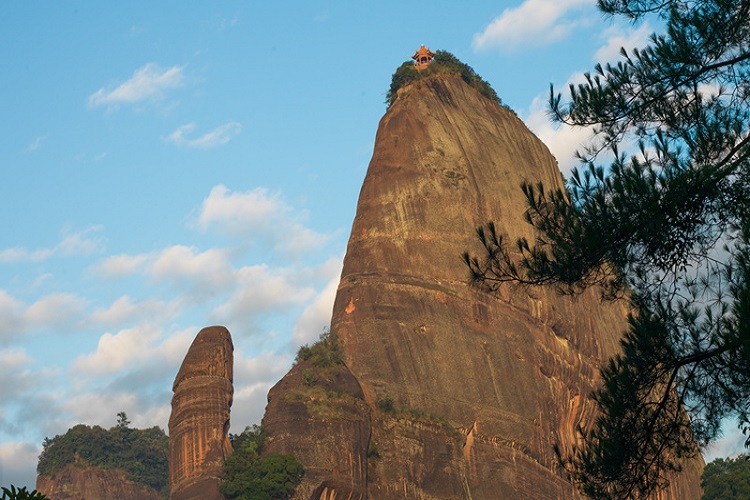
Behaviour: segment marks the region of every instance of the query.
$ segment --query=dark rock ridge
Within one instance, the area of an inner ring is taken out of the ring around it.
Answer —
[[[233,398],[233,345],[229,331],[220,325],[200,330],[188,351],[173,384],[172,412],[169,421],[169,436],[170,454],[169,459],[171,500],[201,500],[224,499],[219,490],[225,459],[231,452],[231,444],[228,438],[230,419],[230,409]]]
[[[467,285],[467,269],[459,257],[463,250],[479,250],[473,229],[491,220],[513,240],[520,236],[534,237],[523,218],[525,200],[520,189],[521,181],[542,182],[549,188],[561,186],[562,179],[551,153],[513,113],[479,95],[458,77],[434,76],[404,88],[379,124],[372,160],[363,184],[334,307],[331,329],[338,337],[344,363],[336,366],[337,374],[321,387],[312,367],[299,362],[270,392],[263,425],[268,433],[267,451],[293,453],[307,471],[295,499],[417,499],[580,498],[558,465],[552,446],[568,451],[576,441],[576,426],[590,426],[597,410],[589,395],[599,382],[599,365],[617,351],[627,312],[623,303],[602,303],[595,289],[573,298],[558,296],[553,290],[506,285],[496,296]],[[700,498],[701,458],[689,463],[662,498]]]
[[[37,477],[36,490],[43,494],[51,500],[158,500],[162,498],[159,492],[147,486],[129,481],[124,471],[116,469],[105,469],[98,467],[69,464],[52,477],[42,474]]]

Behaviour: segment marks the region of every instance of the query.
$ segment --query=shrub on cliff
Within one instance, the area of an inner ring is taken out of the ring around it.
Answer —
[[[240,435],[230,435],[234,452],[227,459],[225,465],[225,477],[220,489],[228,499],[255,500],[287,499],[292,496],[303,475],[302,465],[290,454],[269,454],[261,459],[265,435],[259,425],[246,428]]]
[[[125,471],[131,481],[148,486],[160,492],[166,492],[168,485],[168,438],[164,431],[157,427],[142,430],[128,427],[127,417],[121,412],[118,416],[118,425],[107,430],[99,426],[91,427],[81,424],[75,426],[62,435],[58,435],[51,439],[45,437],[36,472],[49,476],[53,476],[69,464],[84,466],[88,465],[108,469],[119,469]]]
[[[450,52],[437,50],[431,63],[421,71],[416,69],[412,61],[406,61],[399,67],[393,75],[390,87],[386,95],[386,103],[390,106],[395,101],[399,89],[405,85],[434,74],[447,74],[459,76],[468,84],[489,99],[510,110],[502,101],[489,83],[484,80],[468,65],[462,62]]]
[[[339,347],[337,333],[327,330],[320,336],[319,340],[311,345],[305,345],[300,348],[297,354],[296,362],[303,360],[312,360],[312,364],[317,367],[329,367],[343,362],[342,354]]]

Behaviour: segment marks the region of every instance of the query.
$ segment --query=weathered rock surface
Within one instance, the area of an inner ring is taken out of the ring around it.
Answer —
[[[602,303],[595,289],[574,298],[557,296],[554,290],[507,285],[495,296],[467,285],[467,270],[460,257],[463,250],[479,249],[472,229],[491,220],[514,241],[519,236],[534,237],[523,218],[525,204],[520,182],[542,182],[549,188],[560,186],[562,181],[553,156],[513,113],[484,98],[458,78],[437,75],[403,89],[379,124],[373,156],[362,188],[334,308],[331,328],[338,336],[345,364],[339,369],[361,389],[336,406],[341,391],[323,390],[316,394],[299,364],[271,390],[263,425],[269,433],[268,451],[294,453],[307,472],[295,498],[418,499],[579,498],[576,489],[563,477],[552,448],[556,443],[566,452],[575,442],[577,425],[589,426],[597,410],[588,395],[598,385],[600,364],[619,349],[618,340],[625,327],[626,312],[622,303]],[[689,463],[664,498],[699,499],[701,460]],[[316,414],[316,405],[331,411]]]
[[[169,422],[169,435],[170,453],[169,460],[171,500],[202,500],[223,499],[219,487],[225,461],[231,452],[231,444],[228,438],[230,422],[230,409],[233,398],[233,345],[229,331],[220,325],[200,330],[188,351],[173,384],[172,411]]]
[[[53,477],[42,475],[37,476],[36,489],[51,500],[158,500],[162,498],[158,491],[143,485],[128,480],[125,472],[117,469],[104,469],[97,467],[69,464],[60,471]]]
[[[321,369],[314,366],[308,361],[301,361],[269,392],[269,406],[280,410],[267,412],[261,424],[272,439],[269,450],[274,453],[290,453],[305,466],[303,483],[297,489],[295,498],[326,498],[331,491],[337,492],[336,498],[366,498],[367,452],[370,439],[370,408],[363,402],[361,387],[345,366],[340,364]],[[316,374],[314,383],[304,381],[312,373]]]

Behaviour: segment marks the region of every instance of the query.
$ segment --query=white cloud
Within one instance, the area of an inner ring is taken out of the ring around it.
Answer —
[[[96,225],[79,232],[75,232],[71,233],[67,231],[63,231],[63,240],[53,249],[53,253],[67,256],[86,255],[90,255],[104,250],[104,243],[102,239],[97,237],[90,237],[90,233],[98,233],[104,228],[100,225]]]
[[[69,330],[75,327],[83,317],[86,304],[85,300],[73,294],[67,293],[59,293],[46,296],[38,300],[27,307],[22,316],[26,325],[31,328],[52,328],[65,330]]]
[[[136,70],[131,78],[113,89],[101,88],[89,97],[88,102],[90,106],[112,105],[120,103],[133,103],[151,99],[159,99],[165,90],[182,86],[184,79],[182,66],[175,66],[165,69],[160,68],[156,63],[148,63],[142,67]]]
[[[28,305],[11,296],[6,292],[0,289],[0,316],[3,320],[0,324],[0,341],[6,341],[24,334],[33,329],[52,329],[56,331],[69,331],[78,327],[85,316],[86,300],[76,295],[68,293],[53,294],[45,296]]]
[[[239,433],[247,426],[254,424],[260,424],[265,411],[267,403],[268,392],[273,386],[287,371],[291,363],[289,360],[286,364],[282,365],[285,368],[269,373],[274,373],[274,378],[269,377],[262,381],[235,386],[234,398],[232,407],[231,418],[231,427],[233,433]],[[272,365],[268,368],[278,368],[280,365]]]
[[[0,384],[0,401],[7,405],[20,396],[25,396],[27,391],[33,387],[39,380],[35,373],[31,371],[31,367],[33,360],[27,353],[25,349],[14,348],[16,349],[0,349],[0,380],[14,381],[12,383]]]
[[[192,326],[166,335],[163,329],[149,323],[141,323],[131,328],[123,329],[114,334],[107,332],[102,335],[94,352],[77,357],[72,366],[74,371],[91,375],[116,374],[123,376],[128,373],[133,374],[139,371],[152,372],[155,368],[158,372],[165,366],[179,366],[198,330]]]
[[[220,146],[229,142],[232,138],[240,133],[242,128],[241,124],[237,122],[228,122],[200,136],[191,139],[186,136],[192,132],[196,127],[195,123],[189,123],[181,126],[165,138],[163,141],[190,148],[208,149]]]
[[[15,348],[17,349],[12,349],[0,350],[0,368],[8,370],[15,370],[15,369],[29,364],[32,360],[28,355],[24,349]]]
[[[29,261],[36,262],[44,260],[48,258],[52,255],[52,251],[49,249],[42,249],[34,251],[30,251],[22,247],[12,247],[0,251],[0,263],[12,263],[24,261]]]
[[[615,62],[621,58],[620,49],[625,48],[630,54],[634,48],[642,49],[648,44],[652,30],[647,22],[636,28],[631,26],[625,27],[618,25],[610,26],[602,33],[602,37],[606,40],[604,45],[598,49],[594,55],[594,61],[598,62],[603,64],[607,62]]]
[[[0,443],[0,485],[6,486],[13,485],[19,488],[26,486],[27,490],[31,491],[35,489],[36,479],[36,466],[38,461],[38,457],[41,452],[41,447],[29,442],[23,442],[16,441]]]
[[[232,432],[239,433],[247,426],[255,423],[259,423],[264,413],[269,389],[287,372],[293,361],[292,355],[266,353],[250,358],[245,358],[239,349],[235,351],[234,378],[235,393],[232,409]]]
[[[530,107],[528,117],[524,120],[530,130],[535,133],[550,150],[557,160],[560,170],[566,175],[572,168],[578,164],[578,160],[575,156],[575,152],[580,149],[591,138],[592,130],[586,127],[573,127],[568,125],[553,123],[548,114],[546,100],[536,96]]]
[[[111,278],[128,276],[137,272],[148,259],[147,255],[137,255],[133,256],[124,254],[110,256],[103,261],[93,266],[92,270],[96,273],[102,276]]]
[[[196,247],[181,245],[173,245],[156,252],[148,254],[132,255],[122,254],[110,257],[92,267],[91,272],[107,278],[123,277],[139,273],[146,274],[153,283],[166,284],[194,295],[215,295],[233,284],[236,271],[230,263],[230,250],[216,248],[201,252]],[[125,301],[119,306],[126,306]]]
[[[66,425],[58,432],[63,432],[74,425],[80,424],[101,426],[105,428],[115,426],[118,412],[125,411],[134,428],[148,428],[156,425],[166,431],[171,409],[170,405],[171,381],[160,378],[157,382],[165,388],[156,398],[144,392],[143,387],[138,387],[133,390],[124,391],[109,387],[104,390],[82,391],[65,400],[59,411],[71,415]]]
[[[98,425],[108,428],[115,425],[117,412],[124,411],[130,416],[139,414],[138,393],[132,392],[98,391],[77,393],[65,401],[62,407],[64,411],[70,414],[72,424]]]
[[[171,365],[179,366],[184,358],[191,344],[199,330],[193,327],[190,327],[172,334],[159,344],[156,354],[165,362]]]
[[[314,342],[320,335],[326,326],[330,326],[333,306],[339,284],[341,271],[343,264],[343,259],[336,259],[331,261],[332,266],[327,266],[327,273],[329,273],[329,280],[327,285],[304,310],[295,324],[293,335],[293,343],[295,347]]]
[[[323,235],[303,226],[299,220],[301,216],[293,211],[292,207],[283,201],[278,193],[272,194],[265,188],[259,188],[246,192],[232,192],[223,185],[216,185],[203,201],[196,225],[203,231],[215,228],[219,231],[236,236],[252,235],[256,237],[262,235],[270,237],[273,245],[278,249],[288,253],[301,253],[320,246],[330,239],[330,235]]]
[[[561,171],[567,175],[573,167],[578,165],[579,161],[574,154],[590,142],[593,137],[593,127],[575,127],[558,123],[553,123],[548,113],[548,104],[547,97],[537,96],[531,103],[525,123],[548,147],[557,160]],[[645,23],[637,28],[617,26],[612,26],[603,31],[601,36],[606,42],[594,53],[593,60],[597,62],[615,62],[620,56],[620,47],[625,47],[629,52],[634,48],[641,48],[647,45],[651,31],[650,27]],[[566,84],[557,90],[562,92],[564,99],[569,98],[569,86],[584,83],[585,77],[583,72],[576,72],[571,75]]]
[[[702,95],[704,99],[710,99],[721,96],[723,92],[726,93],[726,89],[723,89],[720,83],[715,81],[705,82],[698,85],[698,92]]]
[[[138,302],[128,295],[123,295],[115,300],[109,307],[95,310],[89,316],[89,322],[109,326],[115,326],[138,322],[145,318],[149,318],[153,321],[160,319],[167,319],[173,317],[179,310],[176,304],[169,303],[159,300],[146,300]]]
[[[22,312],[23,304],[18,300],[11,296],[5,290],[0,290],[0,316],[3,320],[0,323],[0,341],[6,341],[18,335],[23,332],[23,328]]]
[[[55,276],[51,273],[43,273],[41,274],[35,278],[32,284],[32,288],[35,289],[39,288],[43,283],[53,278]]]
[[[223,185],[213,187],[208,197],[203,200],[200,214],[198,220],[198,226],[203,230],[207,230],[210,226],[215,226],[226,232],[238,234],[248,230],[256,230],[270,225],[271,219],[290,212],[290,207],[283,202],[278,194],[270,194],[266,188],[259,188],[246,192],[233,193]]]
[[[747,453],[747,449],[743,446],[746,438],[738,428],[733,419],[728,418],[724,420],[722,427],[722,436],[714,442],[709,445],[702,453],[706,463],[718,458],[723,458],[734,457],[741,453]]]
[[[125,411],[136,427],[142,428],[157,425],[165,429],[170,413],[171,384],[188,349],[198,331],[196,327],[189,327],[175,332],[167,333],[153,324],[144,323],[134,327],[102,335],[95,351],[78,357],[71,366],[72,373],[81,383],[74,384],[72,395],[66,397],[60,411],[71,415],[71,423],[83,423],[108,427],[114,424],[117,411]]]
[[[188,286],[192,287],[192,292],[207,293],[211,294],[232,284],[234,280],[234,271],[229,260],[229,251],[221,249],[210,249],[200,253],[196,248],[179,245],[175,245],[162,250],[148,266],[148,273],[155,282],[166,283],[182,288]]]
[[[5,381],[0,386],[0,436],[5,440],[14,440],[27,439],[33,436],[36,441],[41,443],[41,437],[60,416],[55,397],[49,393],[60,389],[60,372],[56,369],[47,367],[51,363],[44,363],[44,367],[39,367],[35,359],[31,358],[23,347],[11,349],[0,349],[0,381]],[[0,463],[0,474],[4,464]]]
[[[27,149],[28,152],[33,152],[38,150],[46,140],[48,138],[45,136],[37,136],[28,144]]]
[[[233,324],[252,323],[254,318],[259,314],[282,310],[288,307],[299,305],[311,299],[314,295],[314,289],[310,286],[296,284],[292,278],[297,272],[276,268],[272,269],[265,265],[256,265],[241,268],[237,273],[237,282],[239,286],[228,301],[214,309],[210,315],[214,318],[219,319],[226,324]]]
[[[21,247],[14,247],[5,249],[0,251],[0,263],[35,262],[39,262],[44,261],[54,256],[85,256],[102,251],[104,248],[104,243],[103,238],[91,235],[99,232],[104,228],[98,226],[91,226],[81,231],[75,232],[71,232],[67,230],[63,230],[61,235],[62,237],[60,242],[52,248],[43,248],[35,250],[31,250]]]
[[[115,334],[105,333],[99,339],[97,350],[93,353],[80,356],[76,359],[73,365],[74,370],[97,374],[117,372],[133,362],[139,360],[143,363],[143,358],[152,356],[151,348],[162,333],[159,328],[147,324],[143,324],[132,328],[122,330]]]
[[[98,323],[113,324],[117,324],[135,316],[137,308],[131,297],[124,295],[115,300],[107,309],[99,309],[95,311],[90,315],[90,319],[94,322]]]
[[[139,408],[138,413],[132,414],[128,414],[128,418],[131,419],[133,427],[143,429],[157,426],[166,432],[168,431],[168,423],[171,412],[171,399],[163,401],[163,404],[157,404]]]
[[[474,34],[473,45],[476,51],[495,47],[505,50],[512,50],[523,46],[533,45],[537,46],[549,44],[565,37],[581,22],[568,16],[571,12],[595,5],[595,0],[525,0],[522,4],[516,7],[506,9],[486,27],[482,33]]]

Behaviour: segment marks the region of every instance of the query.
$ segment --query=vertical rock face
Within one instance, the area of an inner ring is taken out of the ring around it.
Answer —
[[[162,497],[159,492],[144,485],[138,484],[128,480],[126,472],[116,469],[105,469],[97,467],[70,464],[53,476],[41,475],[37,476],[36,489],[50,500],[160,500]]]
[[[228,433],[230,422],[230,409],[233,397],[233,345],[229,331],[220,325],[200,330],[188,351],[173,384],[172,410],[169,422],[169,434],[170,454],[169,460],[171,495],[171,500],[200,500],[222,499],[219,486],[225,460],[231,451]]]
[[[549,190],[563,184],[552,154],[513,113],[484,98],[456,76],[432,76],[403,89],[381,121],[370,165],[362,188],[334,308],[331,329],[338,337],[345,364],[339,368],[355,381],[362,392],[340,399],[337,391],[284,397],[305,385],[304,368],[298,365],[271,391],[263,425],[269,433],[268,451],[294,453],[307,470],[296,498],[418,499],[579,498],[559,467],[552,446],[569,451],[576,441],[576,427],[592,424],[597,409],[589,396],[599,382],[599,365],[617,351],[627,315],[623,303],[602,303],[595,289],[573,298],[557,296],[554,290],[507,285],[497,294],[488,294],[467,285],[467,270],[459,255],[465,250],[480,250],[472,229],[491,220],[511,239],[534,236],[522,217],[526,206],[519,184],[543,182]],[[701,461],[689,463],[663,498],[699,498]],[[311,409],[325,400],[344,408],[323,418]],[[363,442],[368,433],[358,429],[369,424],[369,442]]]

